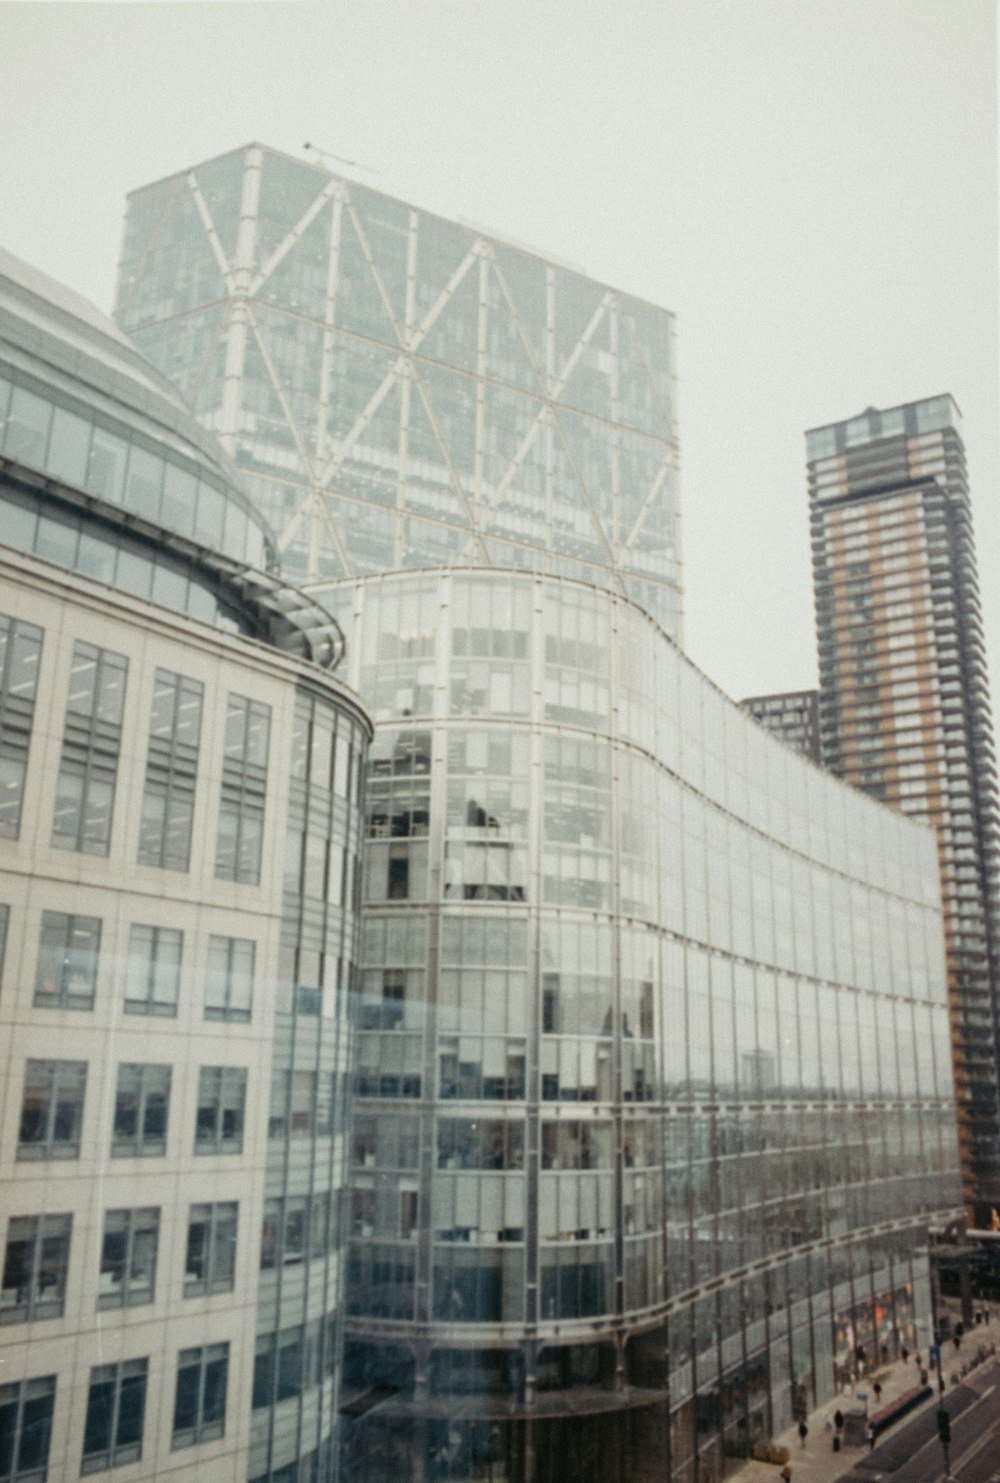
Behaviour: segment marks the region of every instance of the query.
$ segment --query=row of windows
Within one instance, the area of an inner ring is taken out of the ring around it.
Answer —
[[[0,430],[6,455],[44,470],[68,484],[195,539],[208,548],[260,566],[264,556],[264,536],[227,490],[202,470],[164,456],[164,449],[153,450],[137,439],[131,443],[95,421],[89,407],[82,415],[63,406],[52,406],[49,387],[43,395],[0,378]]]
[[[37,1007],[89,1010],[94,1007],[102,937],[102,919],[79,914],[43,911],[40,932],[33,1001]],[[176,1016],[180,990],[184,934],[178,929],[135,923],[130,927],[124,1005],[126,1014]],[[251,1016],[256,948],[253,940],[212,935],[208,939],[204,984],[204,1017],[209,1020],[248,1021]]]
[[[31,1059],[27,1062],[17,1150],[17,1160],[77,1159],[79,1155],[87,1072],[87,1062]],[[111,1146],[111,1157],[158,1156],[166,1153],[172,1067],[164,1064],[121,1063],[118,1068]],[[245,1067],[200,1067],[194,1148],[196,1154],[237,1154],[242,1152],[247,1073]]]
[[[0,1301],[0,1323],[19,1323],[61,1317],[65,1302],[70,1258],[73,1216],[68,1213],[11,1217],[8,1224]],[[161,1210],[157,1207],[111,1209],[105,1212],[99,1272],[97,1308],[101,1310],[154,1302]],[[186,1298],[228,1291],[233,1289],[238,1216],[237,1202],[191,1205],[189,1212],[182,1295]]]
[[[110,844],[129,666],[127,656],[80,641],[74,644],[51,837],[54,847],[106,857]],[[203,700],[201,683],[159,668],[155,675],[137,862],[180,872],[189,869]],[[271,707],[232,693],[228,698],[215,868],[215,878],[259,885]],[[0,835],[18,838],[43,630],[3,618],[0,637]]]
[[[91,1368],[80,1472],[86,1475],[141,1459],[149,1361],[146,1356]],[[42,1483],[46,1476],[56,1391],[55,1375],[0,1385],[0,1477],[7,1483]],[[229,1355],[228,1342],[181,1350],[178,1357],[171,1450],[177,1450],[220,1438],[224,1434]]]

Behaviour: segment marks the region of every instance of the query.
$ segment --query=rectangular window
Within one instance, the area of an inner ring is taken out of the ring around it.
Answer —
[[[0,1480],[4,1483],[43,1483],[46,1477],[57,1376],[51,1375],[28,1380],[0,1385]]]
[[[130,1209],[111,1209],[105,1212],[97,1308],[102,1309],[151,1303],[154,1297],[160,1213],[158,1207],[142,1207]]]
[[[195,1154],[239,1154],[242,1150],[247,1070],[242,1068],[222,1067],[203,1067],[200,1072],[195,1147]]]
[[[211,936],[209,940],[204,1013],[207,1019],[249,1022],[251,1015],[255,954],[255,943],[251,940],[217,936]]]
[[[51,843],[57,847],[101,856],[108,854],[120,747],[128,661],[124,656],[78,641],[74,647]]]
[[[100,919],[58,912],[44,911],[42,917],[34,996],[34,1006],[84,1010],[93,1009],[102,925]]]
[[[141,1457],[148,1365],[146,1357],[91,1368],[81,1472],[86,1474],[137,1461]]]
[[[188,1232],[184,1284],[184,1297],[231,1291],[234,1284],[238,1207],[236,1202],[191,1205]]]
[[[33,723],[43,632],[41,628],[0,615],[0,838],[19,838],[25,774]]]
[[[216,858],[216,878],[256,885],[260,878],[271,707],[231,693],[228,705]]]
[[[128,960],[128,974],[124,1007],[126,1013],[159,1016],[177,1016],[183,936],[180,930],[137,924],[130,928]]]
[[[331,1209],[331,1192],[320,1192],[310,1196],[291,1196],[266,1200],[263,1215],[260,1265],[262,1270],[270,1270],[286,1265],[295,1265],[308,1258],[321,1257],[331,1248],[337,1237],[336,1213]]]
[[[198,682],[166,670],[156,669],[138,852],[138,863],[184,872],[189,869],[204,687]]]
[[[79,1157],[82,1120],[87,1070],[87,1062],[53,1060],[27,1060],[17,1155],[18,1160],[75,1159]]]
[[[17,1323],[59,1317],[63,1313],[71,1236],[72,1214],[11,1217],[8,1225],[0,1301],[0,1323]]]
[[[174,1416],[172,1448],[177,1450],[223,1437],[224,1429],[229,1347],[228,1342],[209,1346],[182,1350],[179,1354]]]
[[[118,1067],[118,1074],[111,1153],[113,1157],[157,1156],[165,1154],[166,1148],[171,1072],[171,1065],[123,1063]]]

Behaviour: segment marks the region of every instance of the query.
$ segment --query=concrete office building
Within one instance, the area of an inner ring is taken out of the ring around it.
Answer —
[[[950,396],[940,396],[881,411],[872,407],[850,420],[814,429],[806,435],[820,671],[820,725],[823,762],[835,773],[905,813],[934,825],[937,835],[948,962],[950,1015],[962,1152],[964,1197],[970,1224],[988,1228],[1000,1218],[1000,1102],[998,1098],[998,1011],[1000,1004],[1000,829],[995,761],[970,504],[959,410]]]
[[[774,734],[817,764],[821,762],[819,735],[819,719],[818,690],[786,692],[744,698],[740,703],[741,707]]]
[[[271,539],[228,459],[109,319],[25,264],[0,254],[0,1046],[0,1475],[7,1480],[63,1480],[116,1468],[129,1478],[231,1479],[328,1476],[336,1444],[341,1316],[347,994],[356,948],[357,805],[371,725],[335,673],[344,639],[331,615],[271,573]]]
[[[254,145],[132,194],[126,226],[118,317],[227,444],[278,531],[282,560],[345,629],[350,677],[376,720],[366,817],[362,992],[357,1010],[345,1394],[345,1478],[440,1480],[700,1479],[821,1398],[867,1354],[914,1340],[928,1309],[925,1224],[954,1212],[959,1194],[950,1062],[936,1054],[946,1023],[943,944],[932,835],[841,785],[776,743],[687,663],[672,642],[681,633],[670,316],[489,234],[449,222]]]

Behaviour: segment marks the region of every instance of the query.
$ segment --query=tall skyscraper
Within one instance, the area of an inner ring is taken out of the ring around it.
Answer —
[[[257,503],[276,531],[284,572],[300,583],[415,566],[465,565],[539,570],[578,578],[634,597],[674,637],[680,636],[680,580],[671,314],[483,230],[449,221],[277,151],[251,145],[134,192],[129,199],[117,305],[118,322],[176,385],[245,471]]]
[[[945,1031],[944,956],[931,832],[876,806],[777,744],[681,656],[670,315],[488,234],[440,218],[254,145],[130,196],[118,315],[227,443],[279,533],[280,558],[345,630],[349,670],[376,722],[365,817],[363,942],[356,1026],[343,1470],[351,1482],[492,1479],[507,1483],[704,1478],[843,1382],[858,1357],[910,1342],[927,1304],[926,1221],[953,1213],[959,1193],[950,1061],[934,1052]]]
[[[301,1466],[327,1477],[338,1447],[348,992],[355,962],[358,801],[371,723],[335,673],[344,638],[327,611],[268,572],[270,537],[230,462],[168,384],[95,307],[0,251],[0,1266],[0,1477],[54,1483],[127,1465],[129,1477],[240,1482]]]
[[[1000,1212],[1000,1117],[998,1113],[998,1009],[1000,998],[1000,835],[996,771],[969,495],[959,411],[951,396],[940,396],[881,411],[870,407],[855,418],[811,430],[806,436],[820,672],[820,729],[823,761],[834,773],[937,830],[948,961],[949,998],[966,1206],[973,1224],[989,1226]]]

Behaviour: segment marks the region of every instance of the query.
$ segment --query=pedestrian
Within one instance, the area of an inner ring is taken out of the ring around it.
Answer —
[[[882,1392],[882,1387],[880,1382],[876,1381],[873,1388],[877,1404],[879,1400]]]
[[[792,1473],[790,1463],[786,1462],[781,1472],[780,1477],[783,1483],[791,1483]]]
[[[870,1449],[872,1452],[874,1450],[876,1443],[876,1429],[874,1424],[870,1424],[868,1430],[868,1437]]]
[[[834,1418],[834,1424],[838,1432],[843,1428],[844,1422],[844,1417],[842,1411],[838,1408],[835,1413]]]
[[[806,1440],[808,1433],[808,1427],[805,1420],[801,1420],[798,1427],[798,1433],[800,1440],[800,1447],[804,1449],[806,1445]]]

